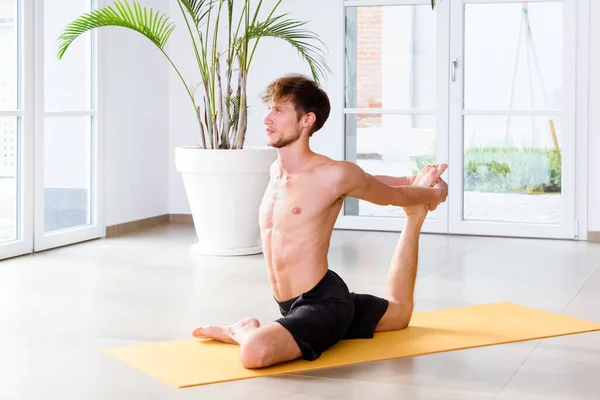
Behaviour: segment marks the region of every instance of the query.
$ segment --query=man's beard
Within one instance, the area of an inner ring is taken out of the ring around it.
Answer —
[[[275,143],[269,145],[272,147],[277,148],[282,148],[290,145],[294,143],[300,138],[301,135],[302,134],[298,133],[294,136],[289,138],[284,138],[280,137]]]

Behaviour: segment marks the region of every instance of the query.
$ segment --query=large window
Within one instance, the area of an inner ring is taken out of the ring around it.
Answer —
[[[22,88],[20,84],[22,76],[20,57],[22,48],[21,15],[20,3],[15,0],[0,0],[0,243],[17,240],[20,236],[19,223],[19,208],[20,182],[19,175],[20,147],[20,132],[22,112],[21,92]]]
[[[428,164],[448,162],[450,166],[445,176],[450,186],[449,201],[427,216],[424,231],[535,237],[572,238],[576,235],[575,198],[575,152],[577,98],[586,98],[577,78],[579,52],[588,51],[577,45],[579,12],[577,0],[538,0],[530,2],[498,0],[455,0],[438,2],[432,11],[430,0],[345,0],[344,4],[345,24],[345,158],[356,163],[373,175],[410,176]],[[347,198],[339,227],[354,229],[401,229],[398,219],[405,217],[400,207],[382,207]]]
[[[18,0],[0,0],[0,259],[101,236],[103,232],[98,215],[98,157],[96,67],[96,35],[89,33],[75,41],[61,60],[57,59],[57,39],[66,25],[80,15],[93,9],[95,0],[64,0],[57,2]]]
[[[94,188],[92,177],[94,160],[95,112],[95,103],[94,36],[89,33],[75,41],[61,60],[56,57],[56,40],[64,26],[82,14],[91,11],[93,0],[69,0],[61,2],[61,7],[53,7],[47,2],[44,8],[44,35],[46,42],[44,50],[43,126],[44,156],[44,232],[52,232],[92,224]]]

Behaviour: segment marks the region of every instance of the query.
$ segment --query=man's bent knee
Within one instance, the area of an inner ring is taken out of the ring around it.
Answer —
[[[411,315],[405,312],[399,312],[388,324],[388,329],[391,330],[402,330],[407,328],[410,322],[411,316]]]
[[[412,313],[414,308],[414,302],[404,302],[398,304],[398,314],[397,319],[398,329],[403,329],[407,328],[409,324],[412,317]]]
[[[412,316],[413,307],[412,303],[389,301],[388,309],[376,328],[376,331],[387,331],[402,330],[408,327]]]
[[[268,352],[269,350],[266,342],[259,337],[255,337],[251,338],[248,342],[241,346],[240,353],[240,357],[242,364],[245,368],[251,369],[260,368],[267,366],[268,356]]]

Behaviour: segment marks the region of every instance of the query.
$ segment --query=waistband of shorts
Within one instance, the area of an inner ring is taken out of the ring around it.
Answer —
[[[275,299],[278,304],[279,307],[282,311],[289,312],[293,304],[300,296],[299,296],[283,301],[278,301]]]
[[[332,279],[340,279],[339,275],[337,275],[333,270],[328,270],[324,276],[314,287],[304,294],[311,294],[316,292],[328,281]],[[296,300],[302,296],[302,295],[280,302],[276,300],[280,308],[285,311],[289,311]]]

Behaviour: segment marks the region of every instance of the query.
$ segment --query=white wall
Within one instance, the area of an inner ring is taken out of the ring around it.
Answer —
[[[598,155],[600,152],[600,117],[599,113],[600,109],[600,3],[596,0],[590,0],[590,50],[589,113],[588,163],[588,231],[600,231],[600,180],[598,175],[600,172],[600,158]]]
[[[343,41],[344,27],[340,0],[305,0],[300,3],[296,1],[284,1],[277,10],[278,13],[291,13],[290,18],[310,21],[305,27],[317,33],[324,41],[329,51],[330,68],[336,72],[323,83],[323,87],[329,94],[332,105],[331,116],[327,123],[311,140],[314,149],[341,160],[343,156],[343,93],[341,89],[343,84]],[[286,43],[275,40],[266,39],[261,41],[253,59],[248,82],[248,100],[250,109],[246,145],[265,145],[262,120],[265,110],[259,96],[269,82],[286,73],[297,72],[309,75],[309,70],[305,66],[295,51]],[[195,145],[199,137],[193,109],[181,82],[175,73],[171,70],[169,79],[170,85],[170,117],[169,128],[170,132],[169,171],[169,213],[190,213],[181,176],[175,171],[174,146]],[[170,0],[170,13],[177,22],[178,30],[170,43],[169,52],[185,78],[190,77],[188,83],[196,85],[199,81],[195,70],[196,66],[183,22],[180,17],[180,11],[175,0]],[[261,10],[270,11],[275,1],[265,0]]]
[[[152,43],[133,31],[121,28],[107,28],[99,32],[103,57],[103,85],[104,147],[104,201],[105,222],[107,226],[168,213],[168,175],[169,149],[168,122],[169,116],[168,65],[166,59]],[[144,0],[142,5],[168,13],[168,0]]]

